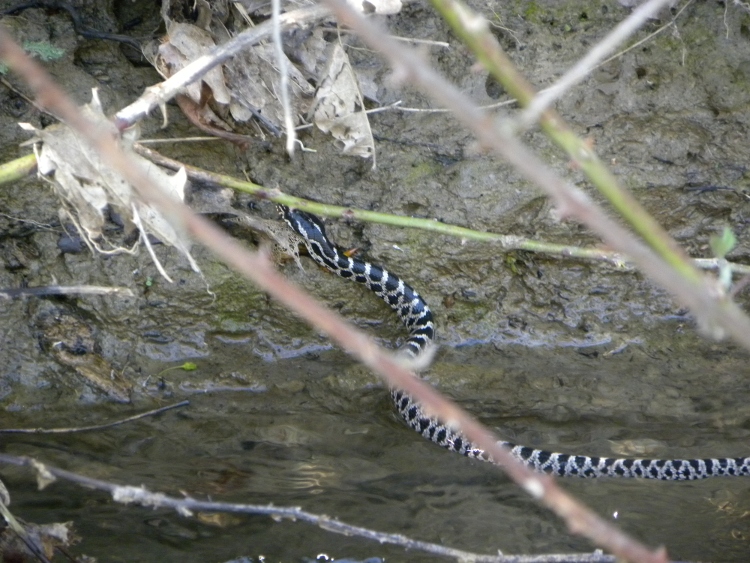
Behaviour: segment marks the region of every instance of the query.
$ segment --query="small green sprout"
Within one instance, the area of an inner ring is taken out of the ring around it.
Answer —
[[[721,234],[711,236],[709,240],[710,247],[714,255],[718,260],[719,272],[719,281],[722,287],[726,289],[730,288],[732,281],[732,268],[726,260],[726,255],[736,246],[737,242],[736,236],[728,226],[725,226]]]
[[[709,243],[714,256],[715,258],[724,259],[729,252],[736,246],[737,240],[731,229],[727,226],[725,226],[721,234],[711,236]]]
[[[174,366],[165,369],[158,373],[155,377],[158,378],[165,373],[169,371],[180,369],[184,371],[194,371],[198,369],[197,363],[190,362],[186,362],[179,366]]]

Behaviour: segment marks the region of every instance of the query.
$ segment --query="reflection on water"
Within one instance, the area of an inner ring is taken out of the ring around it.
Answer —
[[[46,462],[99,478],[146,487],[171,494],[247,503],[295,506],[363,526],[482,553],[550,553],[592,550],[586,541],[569,536],[564,526],[487,464],[462,458],[433,446],[397,422],[384,390],[359,373],[344,356],[331,352],[319,356],[244,368],[253,375],[236,379],[236,386],[254,391],[191,394],[189,408],[99,432],[73,435],[3,437],[3,452],[35,456]],[[721,375],[741,372],[744,358],[711,359],[711,366],[642,354],[637,348],[606,359],[564,350],[497,349],[491,346],[442,351],[429,378],[510,440],[567,452],[600,455],[635,452],[672,456],[740,455],[750,453],[748,391],[744,380]],[[305,524],[233,515],[199,515],[191,520],[169,512],[116,505],[103,495],[58,482],[39,493],[29,474],[3,468],[3,479],[10,489],[16,514],[33,522],[73,521],[83,540],[76,550],[106,561],[227,561],[244,557],[254,561],[314,561],[320,553],[333,558],[428,561],[432,558],[350,537],[338,536]],[[598,511],[650,545],[666,545],[674,558],[731,561],[746,560],[750,530],[750,479],[720,479],[694,483],[600,480],[565,480],[564,486]],[[85,411],[71,410],[69,423],[90,424],[124,415],[122,406],[105,405]],[[2,426],[61,426],[38,418],[45,413],[14,413],[0,420]],[[212,375],[205,368],[194,376],[208,379],[168,383],[169,401],[180,398],[180,384],[203,389]],[[151,409],[153,401],[144,399],[132,411]]]

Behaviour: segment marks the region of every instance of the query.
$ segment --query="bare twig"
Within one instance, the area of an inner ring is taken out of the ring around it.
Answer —
[[[115,120],[118,129],[122,130],[134,124],[147,115],[153,109],[158,106],[164,111],[166,102],[179,93],[184,86],[200,78],[209,70],[217,66],[247,47],[258,43],[272,34],[274,22],[270,20],[255,27],[248,29],[225,43],[214,48],[185,67],[160,84],[147,88],[144,94],[137,100],[117,113]],[[282,14],[279,18],[280,29],[287,29],[294,26],[313,22],[325,17],[329,12],[325,8],[315,5]]]
[[[12,288],[4,289],[0,289],[0,298],[10,299],[27,296],[64,295],[108,295],[117,294],[130,297],[135,296],[130,288],[122,287],[82,286],[45,286],[41,287]]]
[[[288,61],[284,53],[281,34],[281,0],[272,0],[272,18],[273,28],[272,33],[275,52],[280,76],[280,80],[279,84],[280,88],[279,97],[283,110],[286,133],[286,151],[291,157],[294,153],[296,136],[289,93]]]
[[[145,200],[155,205],[174,222],[178,223],[232,267],[254,281],[261,288],[326,334],[394,387],[404,390],[422,403],[427,412],[460,431],[472,442],[484,450],[499,464],[503,465],[508,475],[536,499],[541,501],[562,517],[572,531],[590,538],[619,556],[630,560],[651,563],[665,563],[665,552],[654,553],[600,518],[557,486],[550,476],[537,474],[514,459],[508,451],[497,443],[497,438],[453,403],[442,397],[431,387],[414,376],[402,366],[400,362],[379,348],[372,339],[312,299],[281,276],[263,256],[246,252],[241,245],[204,219],[192,213],[188,207],[153,188],[146,173],[137,162],[121,151],[107,129],[92,125],[38,64],[29,58],[0,27],[0,56],[12,70],[24,78],[44,107],[50,108],[89,142],[98,148],[103,162],[112,167],[130,183]],[[342,3],[335,2],[336,8],[348,22],[353,22],[361,32],[363,20]],[[370,43],[378,43],[372,37],[380,32],[369,26],[363,36]],[[411,60],[411,53],[405,52]]]
[[[532,125],[551,104],[573,86],[585,78],[597,65],[601,61],[671,0],[648,0],[633,11],[631,15],[614,28],[604,39],[588,50],[586,55],[581,59],[555,83],[536,96],[517,119],[520,127],[524,129]]]
[[[191,403],[187,400],[145,412],[112,422],[98,425],[79,427],[55,428],[10,429],[4,429],[0,428],[0,433],[7,434],[64,434],[97,431],[117,426],[151,416],[154,416],[170,410],[183,407]]]
[[[420,44],[444,48],[450,48],[450,44],[448,42],[424,39],[400,36],[392,35],[388,35],[393,39],[409,43]],[[337,28],[322,28],[322,32],[341,34],[352,33],[349,30]]]
[[[384,544],[397,545],[409,550],[417,550],[466,562],[485,563],[615,563],[615,558],[601,553],[545,555],[492,555],[478,554],[423,541],[415,540],[403,535],[387,533],[349,524],[330,517],[305,511],[298,507],[290,507],[206,501],[185,497],[178,498],[150,491],[144,487],[125,486],[89,477],[44,464],[31,458],[0,454],[0,463],[29,467],[37,471],[46,483],[51,477],[66,480],[87,488],[108,492],[115,501],[127,504],[136,504],[150,508],[169,508],[184,516],[192,516],[193,512],[212,513],[230,513],[268,516],[277,521],[285,519],[313,524],[329,532],[368,539]]]
[[[215,136],[195,136],[191,137],[160,138],[139,139],[139,143],[144,145],[153,144],[170,144],[181,143],[204,142],[216,142],[220,140]]]
[[[615,59],[620,57],[626,53],[651,40],[651,39],[665,30],[673,26],[676,28],[676,21],[689,5],[690,6],[695,0],[688,0],[672,18],[669,22],[660,27],[656,30],[645,37],[622,50],[616,53],[610,57],[600,62],[597,66],[598,67],[602,66]]]
[[[626,53],[649,41],[665,30],[675,25],[676,21],[685,10],[695,0],[688,0],[672,18],[669,22],[661,26],[653,32],[607,58],[595,63],[591,70],[598,68],[616,59],[621,57]],[[424,113],[443,113],[453,111],[446,108],[419,108],[402,106],[387,107],[383,109],[392,109],[403,112]],[[512,105],[519,102],[515,97],[505,100],[482,106],[481,109],[492,109]],[[537,94],[544,94],[557,85],[538,90]],[[725,9],[729,5],[725,3]],[[538,114],[534,119],[538,119]],[[494,26],[496,24],[489,24]]]

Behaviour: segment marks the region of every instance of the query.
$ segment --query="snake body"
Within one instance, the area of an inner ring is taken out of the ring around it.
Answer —
[[[318,264],[341,277],[361,283],[382,299],[394,310],[410,333],[400,350],[413,358],[418,358],[432,342],[435,330],[432,313],[423,298],[408,284],[384,268],[355,257],[348,256],[329,240],[321,220],[309,213],[279,205],[278,209],[281,216],[291,229],[300,236],[311,258]],[[572,476],[585,478],[608,477],[641,478],[668,480],[691,480],[723,476],[750,476],[750,457],[691,459],[652,459],[595,457],[551,452],[502,441],[501,445],[509,449],[514,457],[537,471],[564,477]],[[490,455],[476,447],[460,434],[426,413],[418,402],[401,390],[393,389],[391,395],[398,413],[410,427],[432,442],[470,458],[491,461]]]

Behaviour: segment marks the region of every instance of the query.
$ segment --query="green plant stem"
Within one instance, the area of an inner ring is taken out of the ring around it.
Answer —
[[[504,251],[525,251],[566,258],[573,258],[606,262],[622,270],[628,270],[632,268],[626,257],[621,254],[600,248],[584,247],[532,240],[522,237],[475,230],[440,222],[436,220],[401,216],[320,203],[288,195],[277,189],[269,189],[249,181],[239,180],[230,176],[211,172],[173,160],[141,145],[136,145],[136,152],[163,166],[174,169],[184,166],[191,179],[206,183],[228,187],[254,196],[328,217],[351,219],[429,231],[466,240],[472,240],[497,244]],[[33,153],[7,163],[0,165],[0,185],[23,178],[37,167]],[[697,267],[709,270],[720,269],[717,259],[693,259]],[[750,275],[750,266],[726,261],[733,274]]]
[[[494,243],[500,246],[503,251],[522,250],[559,256],[604,261],[621,268],[625,266],[625,259],[621,254],[601,249],[582,247],[530,240],[522,237],[475,230],[445,223],[432,219],[408,217],[316,202],[286,194],[278,189],[270,189],[246,180],[239,180],[230,176],[211,172],[170,159],[141,145],[135,145],[136,152],[158,164],[173,169],[184,167],[189,177],[194,180],[227,187],[250,194],[257,197],[322,216],[356,220],[424,230],[469,240]]]
[[[0,185],[19,180],[27,176],[36,169],[37,164],[35,155],[32,153],[9,162],[0,165]]]
[[[554,110],[548,109],[541,114],[540,123],[545,133],[567,153],[614,208],[654,251],[687,280],[699,283],[702,275],[684,252],[662,227],[640,204],[629,192],[621,187],[615,177],[599,158],[586,141],[578,137]],[[511,96],[515,97],[523,107],[527,107],[536,94],[535,90],[518,71],[506,55],[493,35],[486,20],[458,0],[431,0],[432,4],[495,79],[499,81]]]

